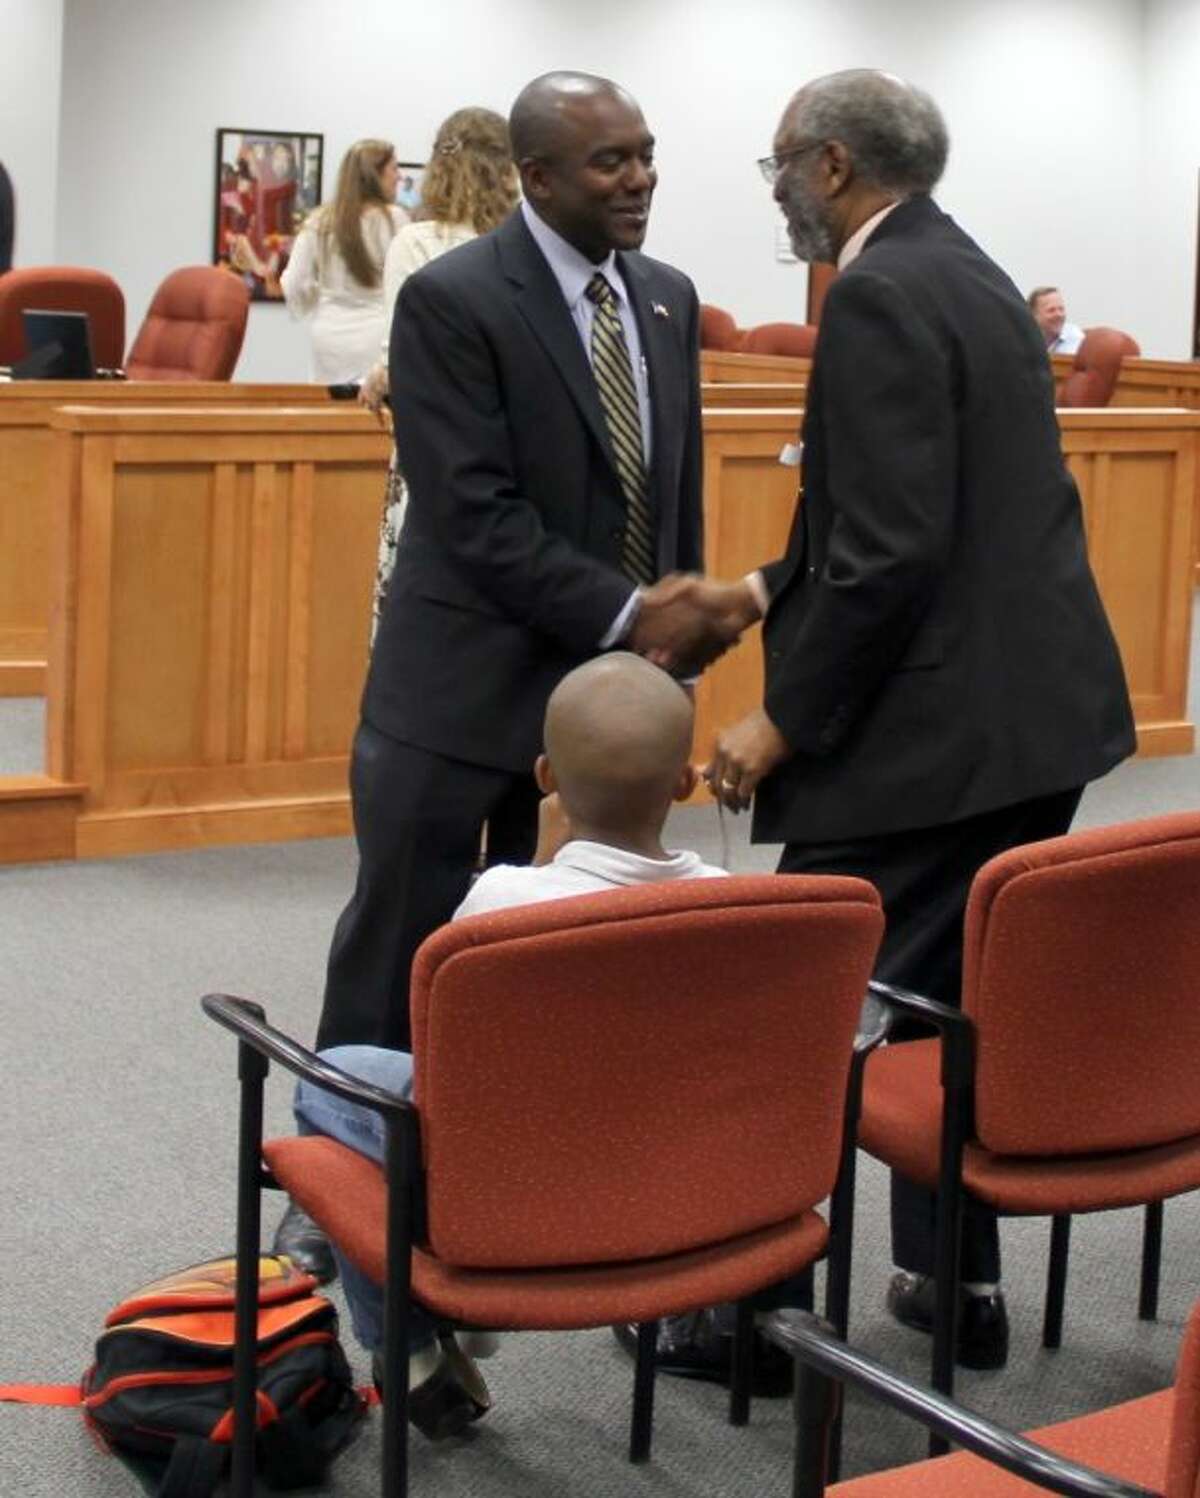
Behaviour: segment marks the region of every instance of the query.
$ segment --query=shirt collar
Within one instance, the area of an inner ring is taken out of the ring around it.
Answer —
[[[869,218],[853,233],[843,246],[838,256],[837,267],[839,271],[843,270],[859,256],[871,234],[895,208],[900,205],[901,199],[887,205]]]
[[[596,265],[540,218],[527,202],[522,200],[521,210],[524,221],[559,284],[568,307],[573,308],[583,298],[587,285],[598,271],[604,274],[619,301],[626,301],[625,288],[616,263],[615,252],[610,251],[605,260]]]

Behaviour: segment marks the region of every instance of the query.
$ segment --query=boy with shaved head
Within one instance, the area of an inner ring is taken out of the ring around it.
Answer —
[[[536,761],[535,776],[542,792],[537,849],[531,866],[496,865],[484,872],[455,912],[454,919],[502,908],[650,882],[724,875],[691,852],[667,852],[660,841],[671,801],[686,799],[696,782],[689,759],[693,728],[693,709],[686,691],[662,670],[637,655],[613,651],[568,672],[550,696],[544,720],[545,751]],[[410,1371],[410,1417],[431,1440],[457,1433],[491,1407],[487,1387],[471,1357],[492,1350],[474,1334],[460,1334],[459,1340],[414,1308]],[[379,1115],[302,1082],[295,1098],[300,1132],[327,1134],[380,1161],[385,1148]],[[412,1089],[412,1057],[407,1051],[349,1044],[321,1051],[323,1057],[359,1078],[407,1097]],[[383,1347],[383,1292],[342,1257],[339,1265],[357,1336],[374,1353]],[[665,1323],[687,1323],[690,1337],[695,1317],[677,1317]]]

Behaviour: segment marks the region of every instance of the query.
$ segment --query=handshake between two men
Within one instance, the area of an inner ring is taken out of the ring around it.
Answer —
[[[640,608],[627,642],[630,648],[657,665],[680,676],[699,673],[737,643],[743,630],[760,618],[763,611],[749,579],[723,583],[697,574],[672,574],[642,590]],[[762,708],[757,708],[738,723],[718,734],[711,759],[700,771],[716,798],[735,813],[747,807],[760,780],[790,752],[784,739]]]

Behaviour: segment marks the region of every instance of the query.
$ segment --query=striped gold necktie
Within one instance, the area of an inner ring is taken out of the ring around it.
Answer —
[[[637,393],[628,348],[611,286],[602,273],[597,272],[588,284],[585,293],[595,307],[591,336],[592,365],[626,504],[626,521],[622,544],[622,567],[627,576],[640,585],[653,582],[657,574],[654,532],[648,499],[643,437]]]

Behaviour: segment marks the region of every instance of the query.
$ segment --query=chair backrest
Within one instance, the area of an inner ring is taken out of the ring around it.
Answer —
[[[670,882],[548,902],[453,922],[433,935],[417,954],[412,987],[415,1098],[421,1115],[430,1248],[447,1263],[482,1268],[608,1263],[682,1252],[793,1218],[827,1196],[837,1172],[846,1079],[859,1010],[883,929],[878,894],[857,878],[755,876]]]
[[[125,303],[120,287],[108,274],[81,267],[55,266],[47,267],[23,267],[0,275],[0,364],[12,365],[28,354],[21,312],[36,309],[83,312],[88,315],[90,341],[96,366],[115,369],[122,364],[125,333]]]
[[[1200,1134],[1200,813],[1188,812],[1076,833],[1010,850],[984,865],[972,885],[966,916],[962,1003],[978,1024],[974,1127],[982,1145],[999,1153],[1030,1156],[1080,1154],[1158,1145]]]
[[[743,352],[793,357],[811,358],[815,347],[818,329],[815,325],[776,322],[758,326],[749,330],[744,336]]]
[[[1140,353],[1140,347],[1131,337],[1113,328],[1098,327],[1087,330],[1076,354],[1072,371],[1063,382],[1055,403],[1060,407],[1102,407],[1108,404],[1116,385],[1124,357],[1137,357]]]
[[[1166,1498],[1200,1498],[1200,1302],[1196,1302],[1190,1314],[1177,1364],[1165,1486]]]
[[[707,304],[700,304],[700,348],[726,352],[738,352],[742,350],[743,335],[731,314],[721,308]]]
[[[244,338],[250,297],[242,278],[213,267],[200,266],[183,268],[170,274],[159,286],[126,361],[126,376],[136,380],[229,380],[232,376]]]

